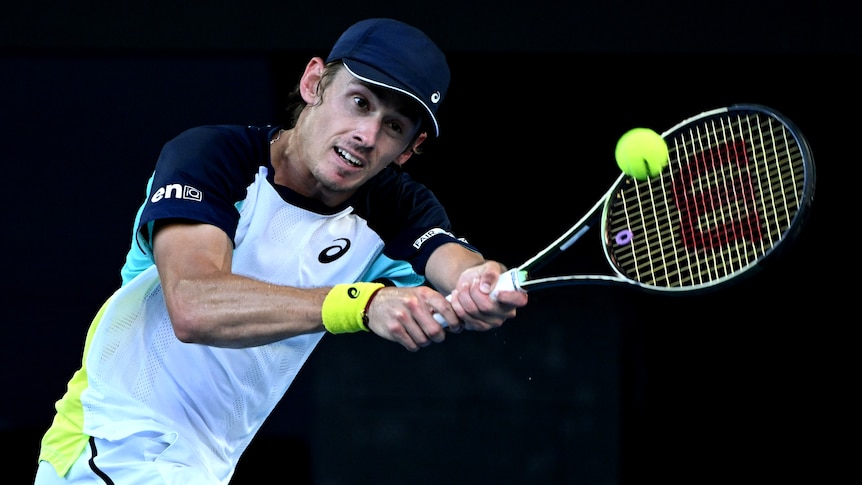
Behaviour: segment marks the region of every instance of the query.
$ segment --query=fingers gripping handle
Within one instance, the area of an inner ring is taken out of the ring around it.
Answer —
[[[498,293],[501,291],[521,291],[522,272],[518,268],[514,268],[500,275],[496,284],[495,287],[490,294],[492,300],[496,301]]]
[[[497,295],[499,291],[512,291],[521,289],[520,282],[520,272],[518,268],[514,268],[500,275],[494,288],[490,294],[490,298],[496,301]],[[444,327],[448,327],[448,324],[441,314],[435,312],[433,315],[436,321]],[[447,301],[451,301],[451,294],[446,297]]]

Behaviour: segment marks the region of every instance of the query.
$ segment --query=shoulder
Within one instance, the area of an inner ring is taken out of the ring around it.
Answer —
[[[166,143],[162,149],[156,167],[156,177],[159,182],[188,174],[193,179],[210,178],[212,174],[221,173],[228,177],[242,182],[244,187],[257,172],[259,166],[269,164],[270,157],[269,142],[270,136],[279,128],[270,126],[259,127],[238,125],[205,125],[187,129]],[[225,177],[218,177],[212,182],[217,182]]]
[[[277,131],[278,127],[270,126],[226,125],[203,125],[190,128],[183,131],[167,143],[168,146],[185,145],[193,145],[200,148],[234,146],[268,146],[270,137]]]
[[[423,232],[427,228],[439,228],[450,229],[450,221],[444,208],[432,191],[396,166],[390,166],[365,184],[357,194],[354,203],[356,213],[368,220],[370,225],[387,239],[401,233],[408,228],[414,231]]]
[[[359,211],[372,212],[384,212],[395,213],[403,217],[413,218],[418,216],[425,217],[443,217],[437,223],[448,224],[444,208],[432,191],[423,184],[415,180],[398,166],[390,165],[379,174],[367,182],[357,194],[356,204]]]
[[[423,184],[415,180],[406,172],[396,165],[392,164],[365,184],[359,193],[361,197],[370,199],[381,198],[403,202],[418,199],[426,200],[434,204],[440,204],[430,189]]]

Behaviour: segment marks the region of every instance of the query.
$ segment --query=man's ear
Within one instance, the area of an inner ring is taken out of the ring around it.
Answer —
[[[406,149],[401,155],[395,159],[394,163],[400,166],[404,164],[416,151],[421,144],[427,139],[427,132],[423,132],[418,135],[416,139],[411,146]]]
[[[313,57],[308,63],[300,79],[300,93],[304,101],[308,104],[315,104],[318,100],[319,96],[318,91],[318,87],[325,67],[325,63],[321,57]]]

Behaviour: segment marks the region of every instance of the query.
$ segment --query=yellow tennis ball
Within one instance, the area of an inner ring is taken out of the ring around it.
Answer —
[[[615,156],[618,165],[622,172],[638,180],[644,180],[657,175],[667,166],[669,158],[667,143],[659,134],[649,128],[634,128],[623,134],[616,145]]]

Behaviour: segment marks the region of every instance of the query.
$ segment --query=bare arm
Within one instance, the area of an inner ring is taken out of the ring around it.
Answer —
[[[275,285],[231,273],[232,244],[226,233],[214,226],[203,224],[177,224],[165,225],[155,233],[154,254],[174,331],[180,341],[234,348],[261,345],[298,335],[324,330],[321,314],[323,302],[331,287],[307,289]],[[504,267],[456,244],[446,244],[434,252],[427,265],[427,278],[436,287],[452,293],[451,303],[447,301],[444,294],[426,286],[411,288],[382,288],[368,307],[369,329],[381,337],[400,344],[411,352],[444,339],[446,332],[432,316],[439,312],[449,323],[449,331],[458,332],[463,328],[483,330],[497,327],[515,314],[515,308],[526,303],[526,294],[519,292],[501,292],[496,302],[488,296]]]
[[[161,280],[167,307],[177,336],[181,341],[236,348],[265,344],[293,336],[322,330],[321,309],[323,301],[330,288],[303,289],[274,285],[231,273],[232,243],[225,233],[217,227],[205,224],[178,224],[165,225],[156,232],[154,242],[154,256]]]
[[[456,289],[463,272],[470,268],[481,265],[487,261],[481,255],[459,244],[451,243],[440,246],[429,258],[426,268],[426,276],[430,283],[442,293],[447,294]]]
[[[322,319],[322,305],[331,287],[309,289],[275,285],[231,273],[232,242],[221,229],[208,224],[172,223],[159,228],[154,237],[154,256],[161,280],[166,303],[177,338],[182,341],[222,347],[237,348],[261,345],[298,335],[324,330]],[[373,300],[368,314],[373,316],[369,329],[384,338],[398,343],[412,351],[444,339],[445,331],[433,318],[432,313],[436,311],[458,320],[452,307],[439,292],[427,287],[413,288],[383,288]]]

